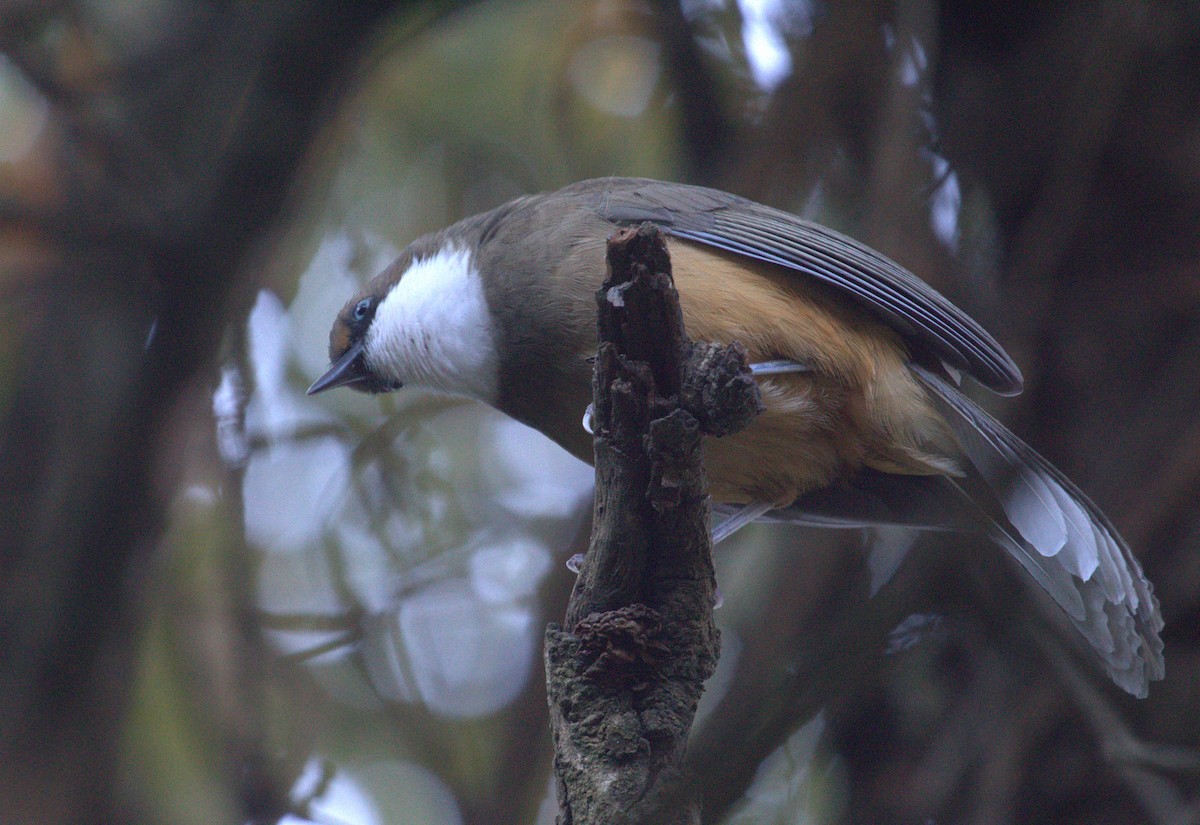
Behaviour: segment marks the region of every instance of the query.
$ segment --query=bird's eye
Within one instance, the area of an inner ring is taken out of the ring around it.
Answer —
[[[366,317],[371,305],[371,298],[364,298],[357,303],[353,310],[353,316],[356,321],[361,321]]]

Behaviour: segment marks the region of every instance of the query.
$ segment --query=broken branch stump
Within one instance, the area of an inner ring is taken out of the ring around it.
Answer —
[[[608,277],[597,294],[599,346],[594,377],[594,413],[596,488],[592,539],[567,609],[565,628],[552,624],[547,629],[545,656],[559,806],[558,822],[564,825],[631,823],[699,823],[699,799],[680,767],[704,681],[715,671],[720,635],[712,619],[715,585],[708,526],[709,508],[703,462],[703,438],[739,431],[762,409],[740,345],[696,344],[687,339],[666,245],[657,226],[645,224],[619,231],[608,241]]]

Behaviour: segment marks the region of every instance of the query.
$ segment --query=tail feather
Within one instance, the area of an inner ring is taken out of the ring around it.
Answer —
[[[984,506],[996,495],[980,476],[952,480],[952,485],[962,497],[976,505],[978,517],[976,528],[981,524],[990,529],[990,537],[1005,548],[1010,554],[1076,623],[1086,620],[1088,615],[1086,604],[1068,568],[1052,556],[1044,555],[1003,512]]]
[[[1105,515],[1060,471],[947,382],[917,365],[910,367],[936,400],[983,485],[971,484],[969,478],[962,479],[964,492],[988,513],[988,496],[1001,512],[988,514],[996,537],[1065,611],[1074,625],[1100,654],[1115,683],[1136,696],[1146,696],[1149,682],[1165,675],[1160,633],[1163,623],[1158,604],[1137,560]]]

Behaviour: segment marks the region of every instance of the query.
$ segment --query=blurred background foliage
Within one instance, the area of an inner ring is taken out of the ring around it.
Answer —
[[[718,550],[723,657],[701,706],[690,757],[712,823],[1200,823],[1200,518],[1200,429],[1200,13],[1194,3],[745,0],[528,0],[361,4],[367,11],[322,17],[285,4],[94,0],[0,3],[0,254],[5,296],[0,338],[0,399],[5,417],[4,699],[6,822],[552,823],[555,810],[541,656],[544,625],[561,618],[572,581],[564,560],[586,546],[592,472],[536,434],[477,405],[407,392],[377,398],[341,391],[307,399],[303,389],[325,369],[327,330],[341,303],[415,237],[518,195],[600,175],[640,175],[714,185],[820,220],[879,248],[919,274],[989,326],[1025,368],[1028,392],[1018,399],[982,399],[1098,499],[1141,556],[1166,613],[1168,676],[1143,703],[1118,695],[991,546],[880,530],[849,534],[758,525]],[[172,337],[171,314],[198,313],[200,332]],[[128,498],[138,516],[123,533],[108,495]],[[29,678],[26,649],[58,652]],[[134,442],[107,443],[128,417]],[[260,84],[277,86],[273,106],[258,106]],[[174,341],[191,361],[158,355]],[[114,303],[75,298],[97,288]],[[104,595],[64,584],[84,577]]]

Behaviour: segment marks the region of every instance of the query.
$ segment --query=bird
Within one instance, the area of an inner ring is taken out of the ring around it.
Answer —
[[[1148,696],[1149,682],[1164,678],[1162,611],[1136,557],[1106,515],[1065,475],[971,399],[962,388],[964,376],[997,395],[1017,395],[1024,383],[1018,366],[983,327],[912,273],[869,247],[824,226],[721,190],[647,179],[611,177],[581,181],[556,191],[524,196],[415,240],[340,310],[329,334],[330,367],[307,391],[311,395],[340,386],[377,394],[409,386],[478,400],[543,433],[580,459],[592,462],[592,436],[581,423],[590,402],[596,339],[596,293],[606,274],[606,241],[617,229],[650,221],[664,234],[689,338],[744,346],[766,409],[743,432],[704,441],[710,499],[739,523],[759,518],[833,527],[881,525],[983,533],[1005,549],[1050,597],[1093,648],[1113,682],[1136,697]]]

